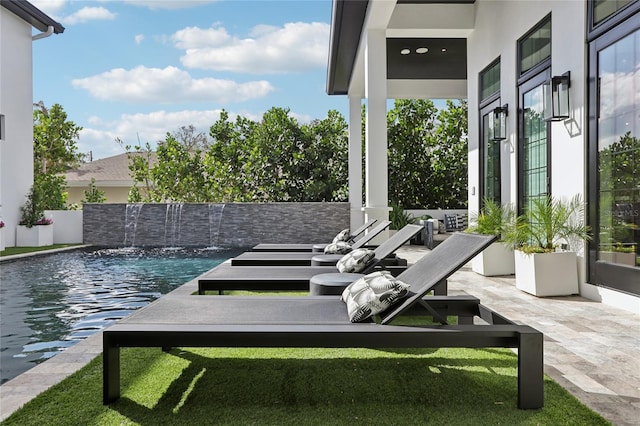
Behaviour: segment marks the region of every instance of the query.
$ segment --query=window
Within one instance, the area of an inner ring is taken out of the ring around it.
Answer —
[[[551,17],[549,15],[521,39],[518,41],[518,54],[520,75],[524,74],[551,57]]]
[[[634,0],[593,0],[593,25],[596,26],[604,20],[629,4]]]
[[[489,98],[500,91],[500,60],[498,60],[492,64],[480,73],[480,100],[483,101]]]
[[[501,142],[493,137],[492,122],[490,117],[493,113],[494,109],[500,106],[500,81],[501,77],[500,58],[498,58],[483,70],[479,74],[479,88],[481,102],[480,117],[480,144],[481,148],[480,155],[480,200],[488,199],[500,204],[501,200]]]

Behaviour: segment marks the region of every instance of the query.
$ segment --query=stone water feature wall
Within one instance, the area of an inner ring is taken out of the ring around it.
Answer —
[[[349,227],[350,216],[348,203],[231,203],[227,204],[83,204],[83,235],[85,244],[112,247],[249,247],[262,242],[291,243],[311,243],[328,241],[341,230]]]

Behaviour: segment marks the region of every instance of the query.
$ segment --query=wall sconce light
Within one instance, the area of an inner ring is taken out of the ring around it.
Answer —
[[[570,71],[560,76],[553,76],[550,81],[544,84],[543,90],[544,108],[544,119],[547,121],[555,121],[567,119],[569,118],[569,99],[570,77]]]
[[[490,137],[491,140],[505,140],[507,137],[507,128],[506,128],[508,112],[508,103],[500,107],[496,107],[489,115],[489,127],[491,132]]]

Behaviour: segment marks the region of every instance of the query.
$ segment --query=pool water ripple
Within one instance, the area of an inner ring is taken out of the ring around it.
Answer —
[[[171,250],[105,249],[94,251],[74,251],[3,262],[0,267],[0,382],[3,383],[136,310],[221,263],[237,252],[210,250]]]

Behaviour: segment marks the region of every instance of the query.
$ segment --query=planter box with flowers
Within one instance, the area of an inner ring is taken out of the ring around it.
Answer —
[[[53,223],[50,219],[42,218],[34,226],[18,225],[16,232],[16,245],[19,247],[39,247],[53,245]]]
[[[4,230],[5,224],[1,219],[0,221],[0,251],[4,251],[5,249],[4,234]]]
[[[38,201],[40,198],[32,186],[27,198],[27,200],[21,208],[21,218],[16,231],[16,246],[21,247],[37,247],[53,245],[53,231],[52,220],[44,216],[44,210]]]

